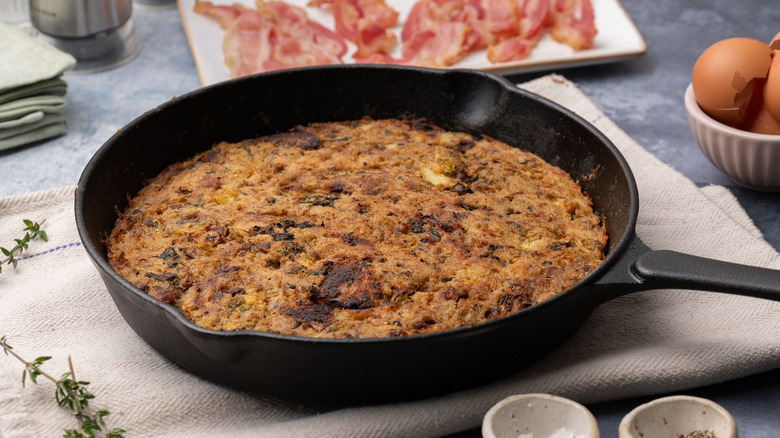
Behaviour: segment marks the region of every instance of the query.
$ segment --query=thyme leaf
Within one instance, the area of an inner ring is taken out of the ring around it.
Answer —
[[[44,241],[48,241],[47,233],[40,226],[46,221],[44,220],[40,223],[31,221],[27,219],[23,219],[25,226],[23,230],[26,234],[20,239],[14,239],[16,245],[10,249],[0,247],[0,252],[7,257],[0,262],[0,273],[2,273],[2,264],[12,265],[16,269],[18,262],[16,255],[28,249],[30,241],[39,238]]]
[[[123,438],[125,431],[119,428],[108,429],[105,422],[105,417],[109,415],[109,411],[104,409],[95,411],[88,403],[96,397],[87,388],[89,382],[77,380],[75,374],[71,358],[68,357],[69,371],[65,373],[58,379],[42,370],[41,366],[52,357],[48,356],[39,357],[29,362],[13,351],[13,347],[8,344],[5,336],[1,336],[0,341],[0,347],[6,355],[13,356],[25,365],[22,375],[22,386],[28,381],[37,384],[37,378],[42,376],[55,384],[55,399],[58,405],[69,409],[72,415],[78,422],[77,428],[65,430],[63,437],[68,438],[94,438],[102,436],[106,438]],[[97,433],[102,431],[102,435]]]

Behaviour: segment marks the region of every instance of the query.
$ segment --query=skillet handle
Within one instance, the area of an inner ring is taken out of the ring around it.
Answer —
[[[632,274],[649,289],[688,289],[730,293],[780,301],[780,270],[776,270],[720,261],[667,250],[656,250],[641,255],[632,266]]]
[[[720,261],[668,250],[653,250],[643,243],[637,236],[633,235],[624,251],[613,265],[607,268],[591,287],[592,295],[597,305],[623,295],[639,291],[655,289],[684,289],[721,292],[780,301],[780,270],[776,270]]]

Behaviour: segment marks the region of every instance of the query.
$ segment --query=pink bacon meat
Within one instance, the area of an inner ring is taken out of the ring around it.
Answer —
[[[439,67],[451,65],[473,51],[488,48],[489,52],[493,46],[516,36],[520,31],[520,11],[515,0],[419,0],[412,8],[402,31],[404,61],[415,63],[424,62],[424,65]],[[419,38],[426,33],[433,33],[428,39],[428,44],[419,44]]]
[[[520,29],[518,35],[500,42],[488,48],[488,59],[493,63],[515,61],[525,58],[536,45],[545,29],[549,27],[551,36],[557,42],[567,44],[575,50],[581,50],[590,48],[597,33],[592,5],[590,0],[517,0],[518,10],[520,17]]]
[[[466,52],[464,48],[471,44],[475,36],[472,32],[472,28],[462,21],[452,20],[458,14],[464,15],[465,0],[420,0],[413,5],[401,31],[401,38],[403,42],[401,58],[393,63],[435,67],[451,65],[461,59]]]
[[[594,12],[590,0],[550,0],[551,35],[554,40],[560,43],[564,43],[576,50],[580,50],[590,48],[597,32],[594,22]]]
[[[487,58],[494,63],[517,61],[527,57],[547,28],[554,40],[578,50],[591,48],[596,32],[593,8],[590,0],[418,0],[412,7],[401,31],[401,57],[393,57],[389,53],[396,43],[396,35],[389,30],[398,23],[398,13],[382,0],[311,0],[307,5],[330,10],[334,16],[334,32],[307,18],[305,10],[277,0],[272,1],[256,0],[257,11],[237,5],[216,6],[207,1],[197,1],[195,11],[215,18],[226,32],[223,47],[225,61],[233,77],[289,67],[342,63],[341,59],[347,51],[346,41],[353,41],[358,48],[353,56],[356,62],[442,67],[451,66],[473,51],[487,48]]]
[[[548,25],[549,0],[517,0],[518,23],[519,23],[517,35],[511,37],[503,40],[493,45],[488,48],[488,59],[492,62],[506,62],[519,60],[525,58],[536,45],[543,32],[543,29]]]
[[[384,58],[384,62],[402,63],[438,67],[450,66],[472,51],[487,48],[488,59],[493,63],[515,61],[525,58],[537,44],[545,29],[549,28],[554,40],[567,44],[576,50],[590,48],[596,33],[593,10],[590,0],[419,0],[413,6],[402,30],[403,52],[401,59]]]
[[[334,17],[335,32],[345,39],[354,42],[357,47],[356,57],[365,57],[377,53],[383,53],[389,51],[396,41],[396,35],[389,30],[398,23],[398,12],[387,5],[384,0],[311,0],[307,6],[322,7],[330,10]]]
[[[305,10],[280,1],[267,2],[258,0],[256,4],[257,11],[237,4],[230,6],[215,5],[207,1],[198,1],[194,8],[195,12],[214,18],[225,31],[223,50],[226,64],[230,71],[231,77],[239,77],[261,72],[293,67],[343,63],[342,58],[347,50],[346,43],[339,35],[319,24],[308,19]]]

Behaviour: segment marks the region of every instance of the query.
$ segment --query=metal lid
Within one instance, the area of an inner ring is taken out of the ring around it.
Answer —
[[[30,0],[30,15],[33,26],[42,33],[53,37],[72,38],[81,38],[90,36],[116,28],[122,25],[130,18],[132,10],[132,0]]]

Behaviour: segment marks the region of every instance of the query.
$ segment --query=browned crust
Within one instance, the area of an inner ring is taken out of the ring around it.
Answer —
[[[221,143],[187,161],[170,166],[145,186],[121,215],[107,241],[109,261],[120,274],[153,297],[180,308],[186,317],[203,327],[220,330],[248,329],[315,337],[388,337],[443,330],[491,319],[531,306],[562,292],[593,270],[602,261],[607,238],[604,228],[579,186],[563,171],[526,152],[489,138],[443,131],[424,120],[365,120],[351,122],[314,124],[285,133],[231,144]]]

